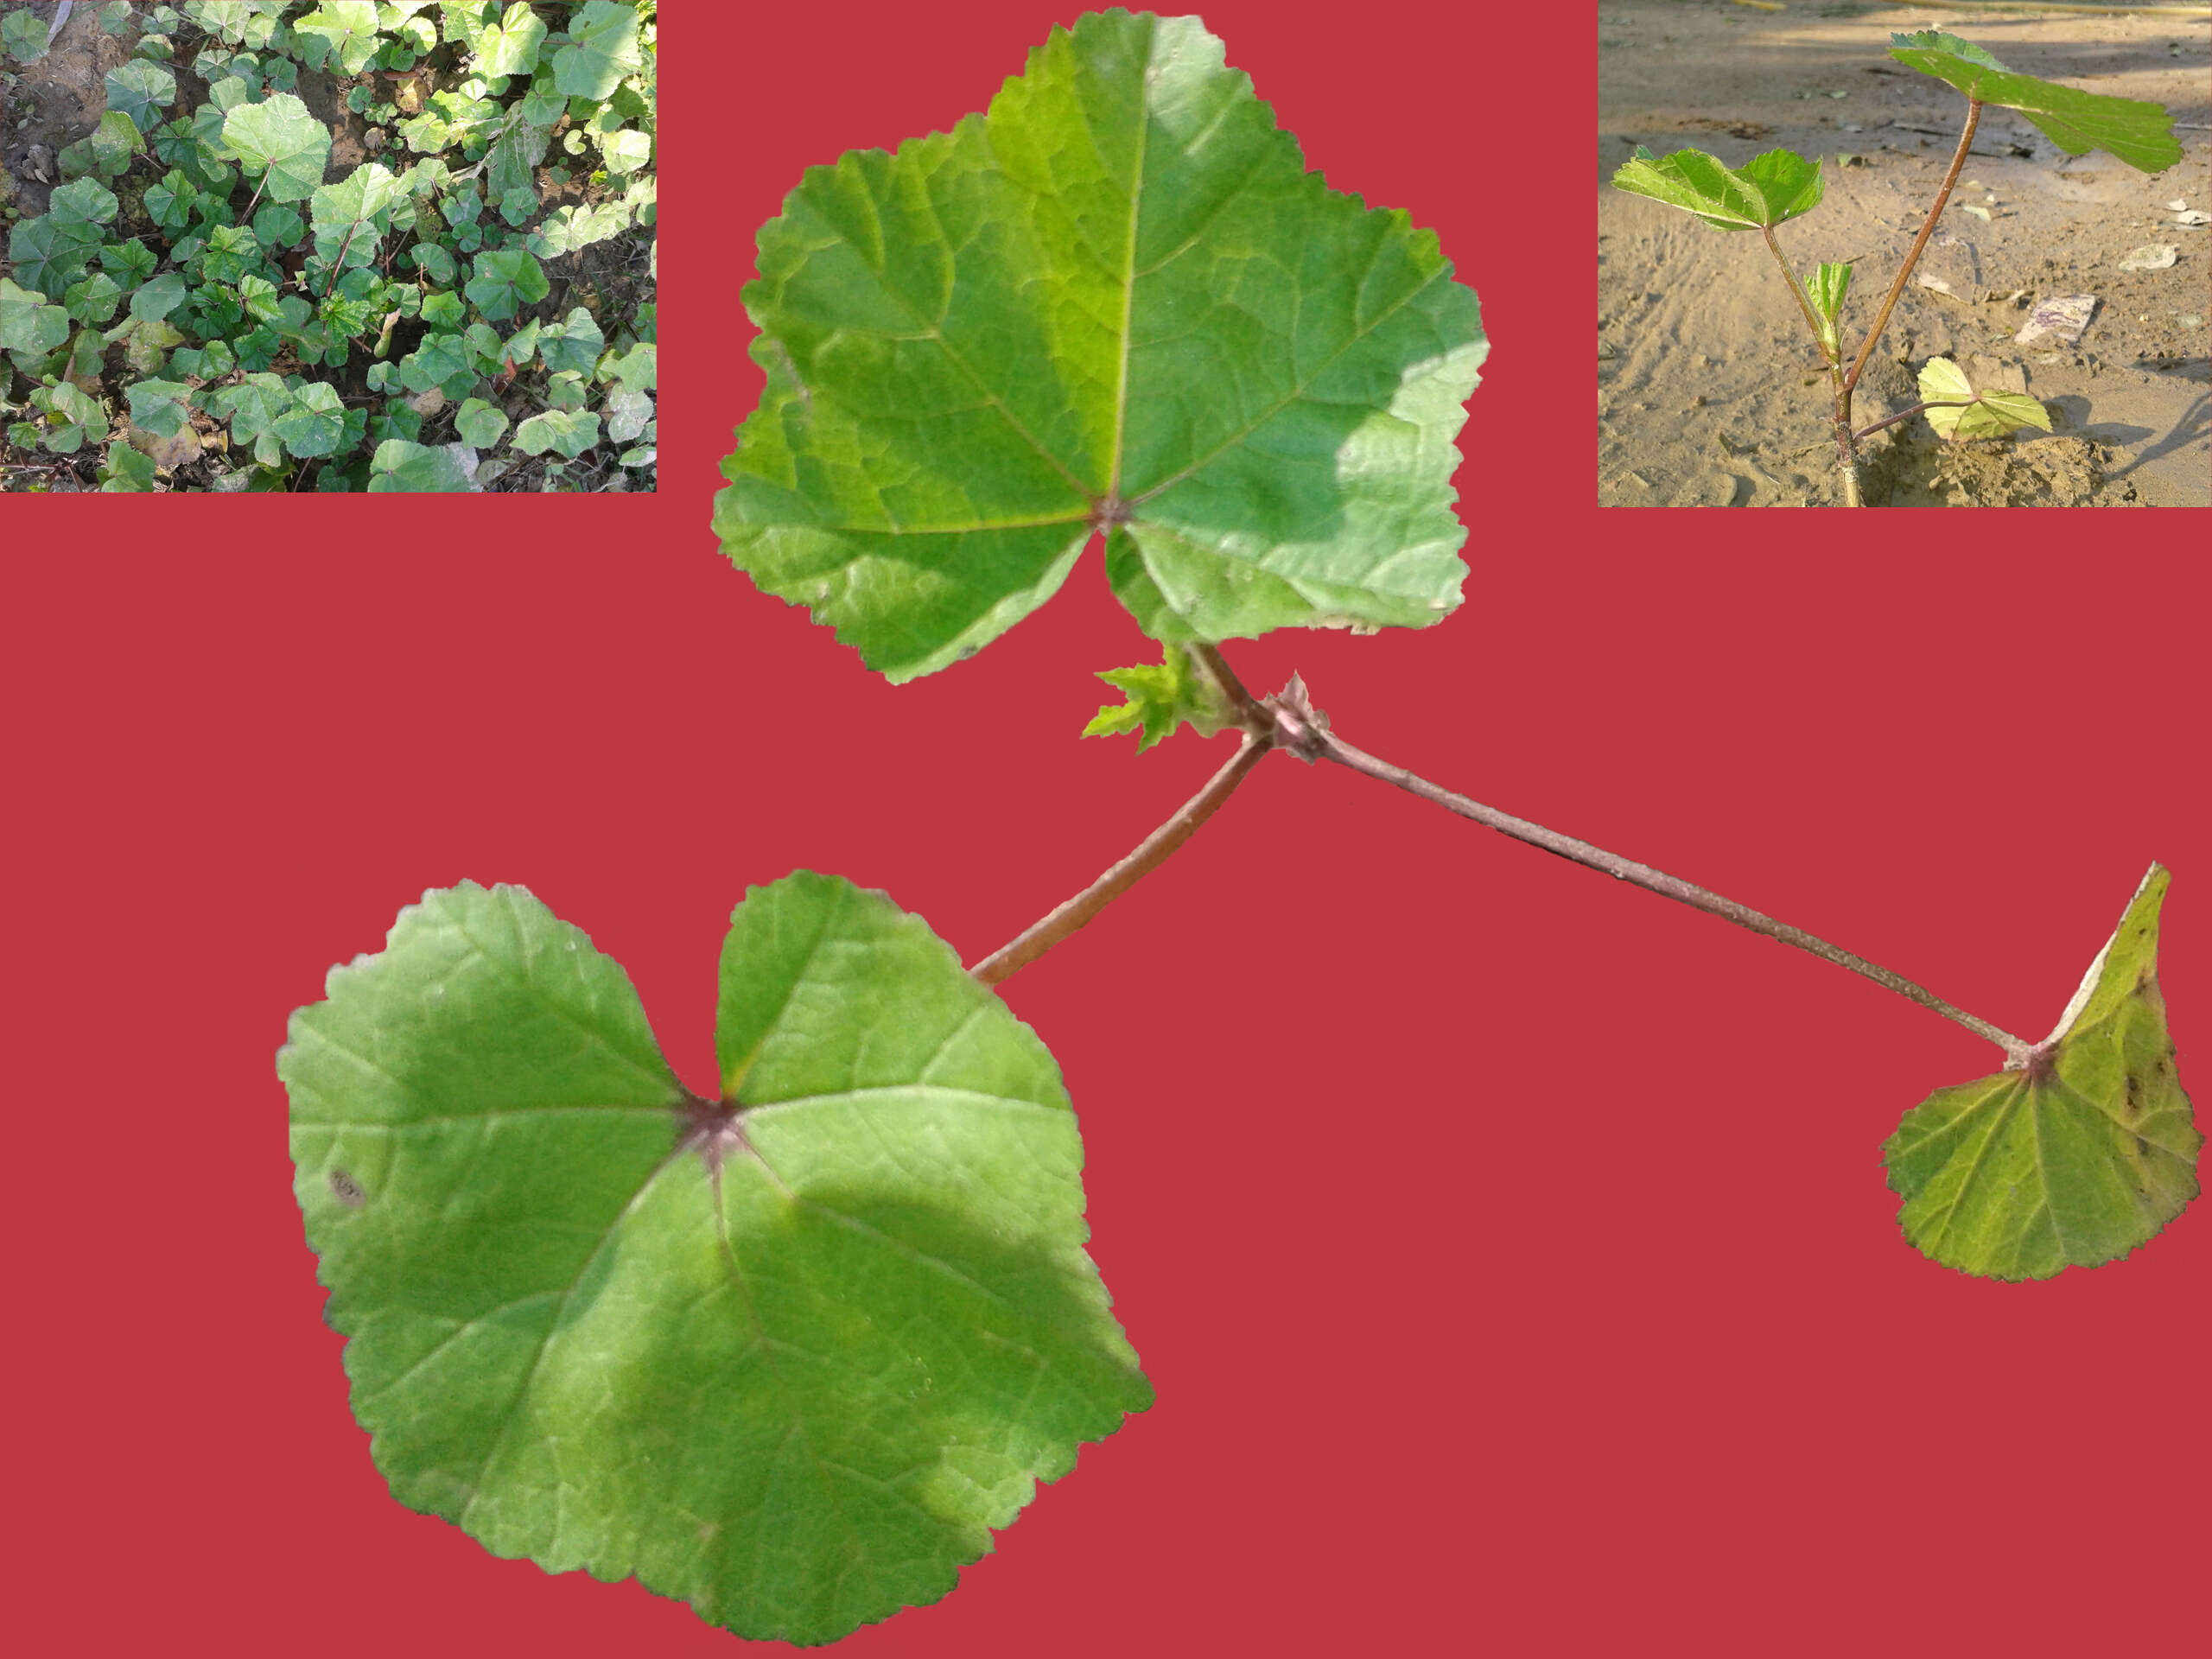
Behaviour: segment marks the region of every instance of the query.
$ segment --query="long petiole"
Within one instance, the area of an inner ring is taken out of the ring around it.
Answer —
[[[1919,404],[1859,430],[1853,435],[1854,439],[1862,439],[1887,427],[1906,420],[1928,409],[1938,407],[1973,407],[1979,399],[1967,400],[1936,400]]]
[[[1284,695],[1268,700],[1277,721],[1276,745],[1311,760],[1325,759],[1389,784],[1516,839],[1729,921],[1852,970],[1981,1036],[2005,1051],[2008,1069],[2025,1066],[2032,1055],[2032,1045],[1939,998],[1920,984],[1804,931],[1689,882],[1471,800],[1361,751],[1336,736],[1317,720],[1296,682]]]
[[[1225,801],[1272,745],[1267,739],[1247,734],[1235,756],[1184,806],[1084,891],[1060,906],[970,969],[972,976],[986,985],[995,985],[1045,954],[1052,946],[1090,921],[1109,904],[1180,847]]]
[[[1837,358],[1823,339],[1818,321],[1800,280],[1779,247],[1770,226],[1761,226],[1766,244],[1781,270],[1798,304],[1802,316],[1825,362],[1833,365]]]
[[[1850,395],[1855,389],[1871,353],[1885,330],[1892,310],[1947,204],[1950,194],[1964,166],[1982,107],[1980,101],[1969,98],[1967,118],[1956,150],[1930,210],[1898,271],[1865,341],[1844,378],[1842,417],[1847,424]]]
[[[1215,645],[1186,647],[1236,707],[1246,727],[1238,751],[1195,797],[1096,881],[969,970],[987,986],[1001,982],[1082,926],[1183,844],[1221,805],[1269,749],[1282,748],[1309,762],[1325,759],[1401,789],[1522,842],[1738,925],[1855,972],[1980,1035],[2005,1051],[2008,1070],[2026,1066],[2035,1052],[2032,1045],[1943,1000],[1916,982],[1810,934],[1694,884],[1459,795],[1357,748],[1330,731],[1295,676],[1281,694],[1265,699],[1253,699]]]

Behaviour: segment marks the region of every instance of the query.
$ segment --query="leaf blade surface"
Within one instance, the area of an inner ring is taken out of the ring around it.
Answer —
[[[1464,531],[1452,510],[1456,436],[1486,347],[1474,294],[1454,282],[1432,234],[1326,187],[1197,21],[1109,13],[1056,31],[982,115],[902,147],[813,168],[760,235],[760,276],[745,293],[769,387],[727,462],[715,521],[728,553],[765,590],[807,606],[891,679],[907,679],[962,659],[1051,596],[1095,528],[1126,531],[1126,556],[1146,578],[1135,613],[1166,639],[1229,639],[1290,623],[1427,626],[1458,603]],[[1186,543],[1211,550],[1211,582],[1172,556]],[[1176,568],[1151,569],[1156,545]]]
[[[1933,1260],[1974,1274],[2012,1280],[2050,1278],[2069,1266],[2094,1267],[2120,1258],[2152,1238],[2197,1195],[2201,1135],[2177,1077],[2156,969],[2158,921],[2169,874],[2154,864],[2052,1033],[2026,1066],[1941,1090],[1906,1113],[1882,1151],[1905,1238]]]
[[[327,1000],[297,1014],[278,1068],[292,1094],[296,1191],[346,1350],[356,1411],[401,1502],[457,1522],[497,1554],[640,1580],[742,1635],[818,1643],[945,1592],[1034,1491],[1151,1397],[1084,1247],[1080,1141],[1050,1054],[917,918],[839,879],[800,874],[747,895],[723,951],[716,1042],[733,1085],[720,1105],[688,1096],[664,1062],[626,975],[524,892],[462,886],[404,912],[383,954],[333,971]]]

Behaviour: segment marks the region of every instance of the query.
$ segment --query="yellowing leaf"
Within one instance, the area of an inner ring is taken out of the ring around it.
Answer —
[[[1882,1149],[1890,1184],[1901,1198],[1900,1223],[1907,1238],[1931,1259],[1974,1274],[2012,1280],[2049,1278],[2069,1265],[2094,1266],[2119,1258],[2148,1240],[2197,1195],[2200,1135],[2179,1081],[2155,969],[2158,921],[2169,873],[2154,864],[2052,1032],[2019,1065],[1966,1084],[1939,1090],[1906,1115]]]

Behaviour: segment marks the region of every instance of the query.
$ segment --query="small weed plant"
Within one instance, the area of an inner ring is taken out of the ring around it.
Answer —
[[[801,871],[749,891],[735,909],[718,965],[713,1094],[677,1081],[624,969],[523,888],[462,884],[404,909],[381,951],[332,971],[326,999],[296,1013],[276,1066],[289,1092],[296,1192],[376,1464],[404,1504],[454,1521],[497,1554],[641,1582],[742,1636],[820,1643],[944,1593],[1034,1494],[1154,1396],[1088,1251],[1079,1127],[1052,1055],[993,988],[1080,928],[1186,841],[1270,755],[1338,766],[1865,975],[1995,1044],[2000,1061],[1907,1111],[1883,1150],[1906,1237],[1937,1263],[2013,1281],[2111,1261],[2147,1241],[2196,1194],[2199,1136],[2176,1076],[2154,966],[2165,871],[2154,866],[2049,1037],[2020,1039],[1891,972],[1719,895],[1444,789],[1364,752],[1332,730],[1300,683],[1255,697],[1238,681],[1223,643],[1286,626],[1428,627],[1461,602],[1456,437],[1487,349],[1479,308],[1428,231],[1328,187],[1198,21],[1112,11],[1057,29],[988,107],[941,133],[810,169],[760,235],[759,277],[744,290],[766,391],[739,432],[714,516],[725,550],[761,589],[804,606],[893,682],[969,658],[1052,595],[1090,543],[1160,660],[1103,676],[1127,695],[1090,727],[1153,747],[1182,728],[1236,734],[1236,754],[1123,861],[969,967],[917,916],[839,876]]]
[[[107,106],[92,131],[26,163],[16,195],[50,185],[43,212],[13,224],[1,290],[10,488],[81,487],[92,465],[104,491],[652,489],[656,482],[655,29],[652,0],[185,0],[181,5],[78,7],[66,31],[106,31],[131,53],[104,77]],[[22,73],[69,40],[19,6],[1,16],[11,101],[30,108]]]
[[[1862,505],[1859,441],[1923,412],[1940,437],[1954,441],[2004,435],[2028,426],[2050,430],[2050,415],[2039,401],[2023,392],[1976,387],[1949,358],[1931,359],[1919,372],[1920,403],[1860,429],[1853,429],[1852,398],[1875,346],[1950,199],[1986,105],[2017,109],[2069,156],[2101,148],[2137,170],[2156,175],[2182,159],[2169,111],[2157,104],[2088,92],[2013,73],[1986,51],[1947,32],[1926,30],[1891,35],[1891,57],[1920,73],[1944,80],[1966,96],[1967,110],[1956,150],[1923,222],[1854,354],[1844,356],[1842,315],[1853,271],[1853,262],[1817,264],[1810,281],[1802,279],[1776,239],[1776,226],[1812,212],[1826,188],[1820,162],[1786,149],[1770,150],[1736,169],[1695,149],[1679,149],[1661,159],[1642,146],[1613,177],[1614,187],[1684,210],[1721,232],[1758,231],[1789,286],[1830,380],[1837,467],[1847,505]]]

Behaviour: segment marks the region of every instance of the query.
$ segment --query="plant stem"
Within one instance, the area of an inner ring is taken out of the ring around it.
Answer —
[[[1779,247],[1770,226],[1763,226],[1762,229],[1764,239],[1782,271],[1824,361],[1833,363],[1834,359],[1821,335],[1818,321],[1799,279]]]
[[[1271,699],[1278,725],[1276,745],[1311,759],[1325,759],[1389,784],[1524,842],[1738,925],[1856,972],[1974,1032],[2005,1051],[2008,1069],[2027,1065],[2033,1046],[1950,1004],[1911,980],[1794,927],[1687,881],[1461,796],[1357,749],[1325,729],[1300,695]]]
[[[1936,407],[1973,407],[1980,399],[1965,400],[1936,400],[1921,403],[1861,429],[1853,435],[1856,438],[1864,438],[1887,427],[1904,421],[1928,409]]]
[[[1090,921],[1100,911],[1180,847],[1224,803],[1273,745],[1268,738],[1246,734],[1237,752],[1191,800],[1084,891],[1060,906],[969,970],[985,985],[997,985]]]
[[[1948,202],[1948,196],[1963,168],[1983,105],[1969,96],[1967,118],[1955,156],[1934,202],[1880,308],[1872,328],[1847,374],[1843,387],[1842,420],[1848,423],[1850,396],[1856,387],[1870,354],[1885,328],[1892,309]]]
[[[250,219],[267,181],[268,173],[265,169],[261,182],[257,185],[255,192],[242,219]]]

